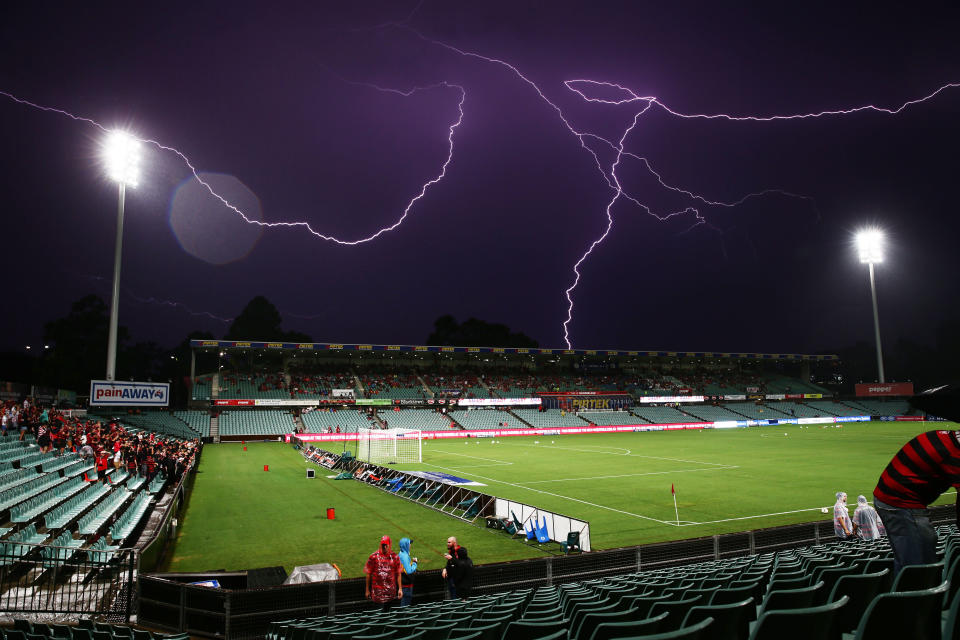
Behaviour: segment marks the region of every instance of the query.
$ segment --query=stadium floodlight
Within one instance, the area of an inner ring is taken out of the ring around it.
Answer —
[[[880,229],[871,228],[862,230],[856,234],[855,239],[860,262],[868,265],[872,302],[878,374],[878,383],[885,383],[885,377],[883,363],[878,311],[874,265],[883,262],[884,234]]]
[[[116,130],[109,133],[104,143],[103,154],[108,177],[118,183],[118,217],[115,247],[113,280],[111,300],[106,373],[106,380],[113,381],[115,377],[120,279],[125,192],[127,186],[136,187],[139,179],[140,143],[135,137],[124,131]]]
[[[140,143],[136,138],[124,131],[117,130],[110,132],[105,142],[103,154],[105,162],[107,175],[112,180],[126,186],[136,187],[139,179]]]
[[[866,229],[857,233],[855,240],[861,264],[875,264],[883,261],[884,236],[881,230],[877,229]]]

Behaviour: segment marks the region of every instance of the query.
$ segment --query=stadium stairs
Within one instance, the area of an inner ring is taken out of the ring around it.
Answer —
[[[512,416],[520,423],[524,426],[530,428],[534,428],[534,425],[523,419],[513,411],[508,409],[507,412]]]
[[[219,374],[214,373],[211,377],[211,399],[215,400],[219,397],[220,383]]]
[[[354,380],[355,387],[357,392],[357,397],[365,397],[365,389],[358,375],[355,372],[352,376]]]
[[[219,418],[218,414],[210,417],[210,437],[214,443],[220,443],[219,430]]]
[[[431,398],[435,398],[436,394],[431,388],[423,379],[418,372],[415,377],[422,387],[425,397]]]

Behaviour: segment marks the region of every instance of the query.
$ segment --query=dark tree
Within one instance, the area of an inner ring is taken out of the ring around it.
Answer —
[[[252,299],[235,319],[225,337],[228,340],[263,340],[267,341],[280,340],[283,332],[281,328],[282,318],[276,307],[263,296],[257,296]]]
[[[105,302],[97,296],[91,294],[73,303],[67,316],[44,324],[44,341],[52,347],[45,352],[40,365],[39,378],[47,385],[82,391],[89,388],[90,379],[101,379],[105,376],[108,329],[108,308]],[[118,355],[129,336],[127,329],[121,325],[118,329]],[[123,369],[118,369],[118,378],[122,379],[129,376]],[[123,359],[118,356],[118,364]]]
[[[427,344],[433,345],[485,347],[518,347],[535,348],[540,344],[521,332],[513,332],[506,325],[497,323],[490,323],[474,318],[470,318],[461,324],[457,323],[456,319],[449,315],[445,315],[438,318],[434,324],[434,331],[427,337]]]
[[[231,340],[241,340],[307,342],[312,341],[309,335],[294,331],[286,332],[281,328],[282,318],[276,307],[263,296],[255,296],[234,320],[224,339]]]

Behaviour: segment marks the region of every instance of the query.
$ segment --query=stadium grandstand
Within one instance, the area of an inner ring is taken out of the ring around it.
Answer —
[[[194,348],[187,406],[157,409],[96,408],[62,419],[75,430],[105,430],[124,443],[149,442],[159,452],[151,464],[121,453],[119,465],[81,457],[77,441],[62,455],[41,452],[34,437],[0,443],[0,559],[10,575],[0,573],[0,600],[29,587],[46,597],[63,590],[61,571],[84,581],[64,621],[78,615],[113,621],[112,638],[139,631],[116,623],[140,623],[172,633],[231,638],[292,637],[304,629],[341,629],[350,634],[400,638],[399,624],[409,632],[443,626],[447,638],[483,628],[482,638],[525,637],[549,622],[569,640],[583,637],[605,622],[589,617],[599,608],[633,634],[681,631],[711,618],[736,617],[737,639],[775,627],[783,609],[824,616],[843,611],[847,631],[876,623],[869,604],[883,595],[900,593],[889,579],[890,549],[886,542],[831,544],[829,521],[777,526],[764,531],[736,528],[707,539],[709,549],[677,532],[680,538],[621,549],[601,548],[583,556],[567,556],[557,541],[548,542],[546,555],[516,563],[478,563],[476,596],[463,605],[444,601],[444,584],[436,568],[425,569],[418,581],[418,605],[399,617],[370,615],[351,572],[314,604],[297,604],[288,616],[283,601],[303,602],[309,585],[269,588],[257,604],[240,600],[245,583],[217,573],[212,594],[232,594],[230,610],[211,613],[207,604],[184,608],[190,582],[204,582],[208,574],[153,574],[162,556],[171,554],[172,523],[184,517],[200,443],[269,441],[286,440],[300,450],[326,439],[345,443],[306,458],[352,474],[363,467],[347,454],[358,432],[412,430],[437,439],[530,434],[528,448],[542,435],[744,427],[779,425],[839,425],[847,421],[919,419],[904,399],[845,396],[813,382],[815,369],[835,367],[834,356],[571,351],[505,353],[479,349],[376,346],[351,350],[348,345],[282,345],[197,341]],[[25,595],[11,610],[33,621],[17,623],[32,637],[76,637],[74,622],[60,629]],[[485,475],[511,466],[506,450],[461,449],[452,456]],[[458,504],[438,510],[479,527],[491,526],[490,516]],[[957,610],[939,580],[914,583],[933,593],[938,613]],[[954,528],[940,527],[943,577],[960,538]],[[872,598],[852,595],[866,575],[880,586]],[[802,590],[804,607],[777,594],[783,589]],[[272,358],[223,357],[260,350]],[[583,452],[627,449],[590,444]],[[556,621],[543,619],[550,608],[562,613]],[[411,489],[407,500],[430,502]],[[135,574],[138,597],[128,576]]]

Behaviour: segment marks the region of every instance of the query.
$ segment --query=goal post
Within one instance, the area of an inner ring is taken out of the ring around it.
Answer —
[[[422,432],[418,430],[402,429],[374,429],[360,428],[358,432],[357,459],[377,464],[394,463],[417,463],[422,462]]]

